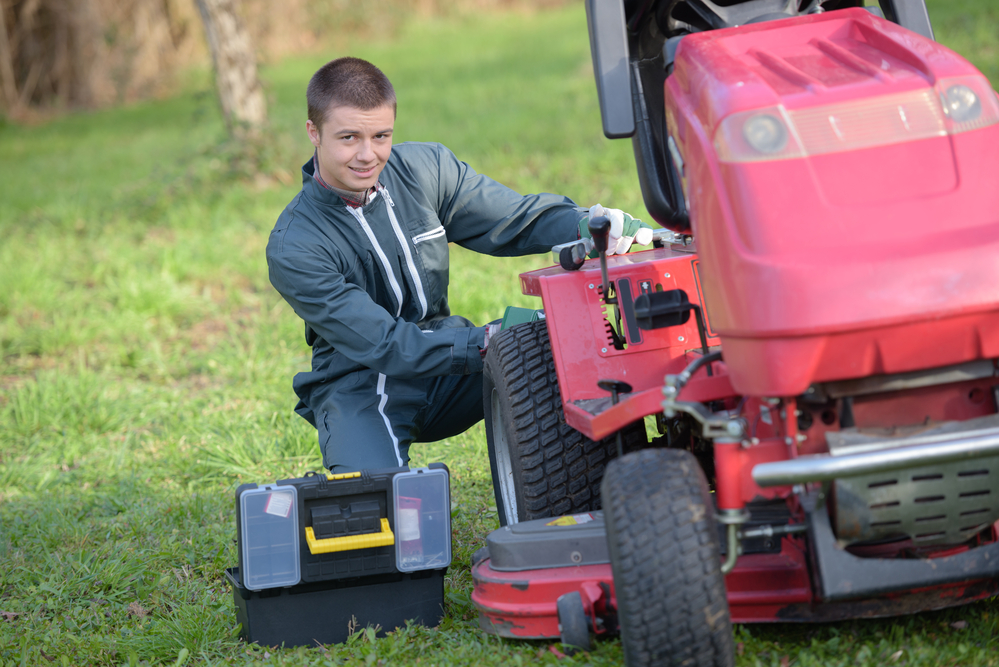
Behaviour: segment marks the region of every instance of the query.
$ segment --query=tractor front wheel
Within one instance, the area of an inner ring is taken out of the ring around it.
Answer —
[[[545,321],[537,321],[512,327],[491,338],[484,371],[484,408],[488,448],[500,526],[528,520],[600,509],[600,484],[607,462],[617,454],[615,436],[593,442],[565,423],[557,376]],[[625,452],[647,445],[644,423],[639,421],[622,430]]]
[[[609,465],[601,488],[625,660],[628,667],[696,665],[704,667],[731,667],[734,663],[732,629],[721,566],[713,505],[705,476],[694,455],[682,449],[652,449],[626,455]]]

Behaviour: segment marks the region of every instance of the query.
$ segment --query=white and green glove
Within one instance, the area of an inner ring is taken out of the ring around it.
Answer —
[[[653,228],[619,209],[608,209],[599,204],[590,207],[588,217],[581,220],[579,224],[581,238],[591,238],[588,226],[589,219],[603,215],[609,218],[611,225],[609,234],[607,256],[627,253],[633,242],[642,245],[649,245],[653,239]]]

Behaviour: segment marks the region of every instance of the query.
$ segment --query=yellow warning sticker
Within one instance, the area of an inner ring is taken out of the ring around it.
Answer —
[[[571,515],[559,517],[545,524],[547,526],[562,526],[579,525],[587,523],[594,520],[593,514],[587,513],[585,514]]]

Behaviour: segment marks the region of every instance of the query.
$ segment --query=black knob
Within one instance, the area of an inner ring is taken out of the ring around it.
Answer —
[[[583,250],[576,250],[578,245],[562,248],[559,253],[559,262],[561,267],[567,271],[574,271],[581,268],[586,258],[585,254]]]
[[[612,397],[612,404],[616,405],[618,402],[618,398],[619,394],[632,392],[633,390],[631,385],[622,381],[610,379],[603,379],[598,381],[598,387],[611,393]]]
[[[588,223],[588,228],[595,247],[601,253],[606,252],[608,245],[608,241],[611,223],[607,216],[601,215],[590,219]]]
[[[629,384],[622,381],[610,379],[602,379],[598,381],[598,387],[606,391],[614,393],[629,393],[633,391],[633,387]]]

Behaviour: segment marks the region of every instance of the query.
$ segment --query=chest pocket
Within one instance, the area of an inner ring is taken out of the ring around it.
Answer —
[[[434,239],[439,237],[446,236],[446,232],[442,225],[434,229],[429,230],[431,231],[424,232],[413,237],[414,244],[418,244],[422,242]]]
[[[417,226],[423,230],[413,236],[412,240],[415,248],[421,259],[428,281],[427,289],[429,300],[429,316],[436,315],[446,299],[449,280],[449,260],[448,243],[445,230],[437,219],[429,219],[422,222]]]

